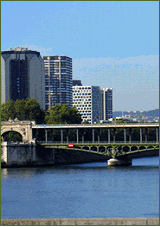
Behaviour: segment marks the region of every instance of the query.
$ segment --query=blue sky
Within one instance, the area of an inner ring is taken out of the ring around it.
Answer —
[[[102,88],[107,87],[113,87],[113,110],[146,110],[159,108],[159,1],[1,1],[1,50],[6,50],[20,46],[27,46],[32,50],[40,51],[42,56],[49,55],[66,55],[73,58],[73,78],[82,80],[82,85],[97,85]]]

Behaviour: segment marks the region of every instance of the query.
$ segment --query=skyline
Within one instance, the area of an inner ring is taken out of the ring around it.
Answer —
[[[1,50],[6,50],[20,46],[29,47],[30,50],[35,50],[40,52],[42,57],[46,55],[67,55],[73,59],[73,79],[77,79],[81,80],[83,86],[97,85],[103,88],[108,87],[113,89],[113,111],[124,110],[122,111],[147,110],[159,108],[159,11],[159,2],[155,1],[151,2],[120,2],[59,2],[27,2],[23,1],[17,2],[1,1],[1,13],[2,17],[1,22]]]

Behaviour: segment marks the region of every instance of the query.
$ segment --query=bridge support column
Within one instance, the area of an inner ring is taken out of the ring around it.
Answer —
[[[100,143],[100,129],[98,129],[98,143]]]
[[[47,139],[47,128],[45,131],[45,142],[49,141]]]
[[[110,129],[108,129],[108,143],[110,143]]]
[[[131,137],[132,132],[132,128],[130,128],[129,131],[129,142],[131,143],[132,142]]]
[[[114,144],[115,142],[116,138],[115,140],[116,132],[116,128],[114,128],[114,131],[113,140]]]
[[[69,143],[69,130],[67,128],[67,131],[66,142]]]
[[[77,128],[77,143],[79,143],[79,130]]]
[[[94,143],[94,129],[92,129],[92,143]]]
[[[132,165],[132,160],[130,159],[120,159],[112,158],[107,161],[109,167],[110,166],[125,166]]]
[[[37,140],[38,130],[39,129],[34,129],[36,130],[35,135],[36,140]]]
[[[126,143],[126,128],[124,128],[124,143]]]
[[[145,141],[147,144],[147,130],[149,129],[145,128]]]
[[[63,143],[63,129],[61,129],[61,143]]]
[[[52,131],[52,141],[54,141],[54,128]]]
[[[82,132],[82,143],[84,143],[84,129]]]
[[[158,132],[159,132],[159,128],[156,128],[156,143],[160,142],[159,141]]]
[[[140,143],[142,143],[142,128],[140,128]]]

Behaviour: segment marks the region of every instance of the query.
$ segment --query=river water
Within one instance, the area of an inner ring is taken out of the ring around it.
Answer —
[[[132,166],[124,167],[109,167],[106,162],[60,166],[32,168],[10,168],[1,170],[1,219],[24,218],[91,218],[138,217],[159,217],[159,157],[151,157],[147,158],[133,159]]]

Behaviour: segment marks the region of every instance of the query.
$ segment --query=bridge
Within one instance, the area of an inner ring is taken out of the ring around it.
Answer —
[[[100,143],[100,129],[108,129],[108,143],[112,142],[111,141],[110,136],[111,138],[111,130],[115,131],[114,132],[113,141],[116,142],[116,130],[119,129],[123,129],[124,131],[124,143],[128,142],[127,141],[126,138],[126,134],[127,128],[129,131],[129,140],[130,144],[132,141],[131,137],[133,128],[138,128],[140,131],[140,138],[139,142],[141,143],[143,142],[142,139],[143,133],[142,129],[145,129],[145,140],[147,143],[147,132],[149,128],[154,128],[155,130],[155,140],[157,144],[159,140],[158,134],[159,130],[159,124],[157,123],[132,123],[128,124],[129,123],[125,124],[90,124],[92,125],[85,124],[69,125],[71,124],[59,125],[33,125],[32,128],[35,129],[41,129],[45,130],[45,135],[46,141],[47,143],[47,130],[50,129],[60,129],[61,131],[61,143],[63,143],[64,142],[63,137],[63,133],[65,129],[67,133],[66,139],[67,138],[66,142],[68,143],[69,139],[69,130],[72,129],[76,129],[77,133],[77,143],[79,143],[79,130],[82,129],[82,144],[84,141],[84,135],[85,129],[91,129],[92,131],[92,143],[96,142],[95,141],[95,129],[99,130],[98,131],[98,143]]]
[[[44,124],[37,124],[33,121],[20,121],[17,119],[13,120],[9,119],[9,121],[5,122],[1,122],[1,136],[5,133],[11,131],[15,131],[22,135],[22,142],[34,143],[36,147],[42,151],[44,149],[50,149],[54,150],[54,154],[61,156],[65,163],[68,163],[67,159],[71,158],[70,156],[74,157],[74,160],[77,160],[78,155],[86,157],[86,160],[89,161],[88,157],[96,157],[92,159],[96,160],[97,157],[100,160],[111,160],[112,163],[107,162],[111,165],[114,164],[131,164],[131,159],[139,157],[159,155],[159,123],[138,123],[116,124],[79,124],[75,125],[67,124],[62,125]],[[53,136],[54,134],[54,130],[59,130],[60,136],[60,141],[48,141],[48,130],[52,131]],[[37,141],[36,138],[32,138],[34,133],[36,135],[35,131],[38,132],[38,130],[43,130],[45,134],[45,141]],[[116,131],[119,129],[123,129],[124,139],[123,141],[116,141]],[[137,128],[139,131],[139,141],[132,141],[132,130]],[[148,132],[149,128],[155,130],[155,141],[148,141]],[[76,141],[69,141],[69,131],[74,129],[76,132]],[[90,129],[91,133],[92,141],[85,141],[85,129]],[[107,141],[101,141],[101,129],[107,129]],[[111,142],[111,130],[113,135],[113,139]],[[85,161],[84,158],[79,158],[82,162]],[[128,142],[127,139],[127,131],[129,135]],[[95,138],[95,130],[96,132],[97,138]]]
[[[102,157],[101,158],[100,160],[110,160],[110,165],[117,163],[124,164],[131,164],[131,160],[134,158],[142,157],[157,156],[159,155],[159,144],[154,142],[141,143],[141,145],[139,142],[127,143],[120,142],[118,143],[94,143],[90,142],[84,143],[75,143],[71,144],[65,143],[61,143],[45,142],[46,141],[39,143],[39,145],[42,149],[47,148],[51,148],[55,150],[56,151],[62,153],[60,154],[64,159],[68,158],[66,156],[67,151],[69,151],[70,155],[73,156],[76,154],[81,153],[84,155],[84,153],[92,154],[92,156],[96,154]]]

